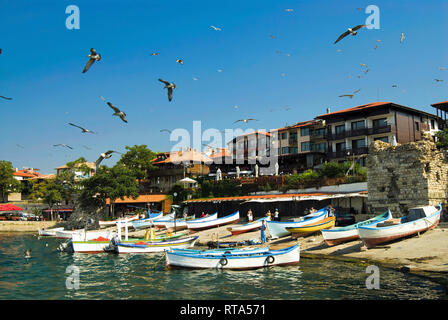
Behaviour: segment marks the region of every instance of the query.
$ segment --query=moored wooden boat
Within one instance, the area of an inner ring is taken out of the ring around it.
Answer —
[[[66,230],[56,231],[56,237],[62,239],[72,239],[81,240],[85,241],[94,239],[99,237],[103,237],[107,238],[113,234],[115,234],[114,231],[110,230],[92,231],[86,231],[83,229],[79,229],[77,230]]]
[[[274,239],[290,235],[291,233],[285,229],[288,227],[298,227],[319,221],[327,217],[329,213],[328,207],[325,207],[315,212],[302,217],[300,221],[267,221],[267,226],[270,236]]]
[[[112,226],[116,225],[116,224],[119,220],[124,221],[124,220],[129,221],[138,220],[139,218],[139,214],[137,214],[127,218],[122,218],[109,221],[103,220],[105,221],[100,220],[99,223],[100,227],[105,227]]]
[[[257,248],[250,247],[230,248],[221,248],[201,250],[199,249],[183,249],[171,247],[170,251],[191,254],[196,254],[219,255],[239,254],[260,253],[268,251],[270,250],[269,246],[265,247],[261,247]]]
[[[165,228],[170,229],[172,229],[176,231],[179,230],[183,230],[188,228],[188,224],[194,222],[201,222],[213,220],[217,218],[218,213],[216,211],[216,213],[209,215],[208,216],[195,219],[185,220],[187,219],[179,219],[168,221],[165,222]]]
[[[239,210],[234,213],[221,218],[217,218],[212,220],[202,221],[193,221],[187,222],[187,226],[189,231],[193,233],[202,230],[209,229],[229,224],[235,223],[239,221]]]
[[[307,235],[314,233],[323,229],[327,229],[332,228],[335,224],[335,220],[337,219],[333,216],[331,216],[315,222],[298,227],[286,227],[286,230],[291,233],[293,237],[295,237]]]
[[[192,236],[190,237],[182,238],[173,240],[161,241],[142,241],[134,243],[124,243],[120,242],[114,243],[116,253],[149,253],[162,252],[168,250],[172,247],[183,248],[189,248],[194,246],[194,244],[199,237],[197,236]]]
[[[192,268],[199,269],[207,268],[226,269],[244,270],[245,269],[254,269],[272,266],[291,265],[297,265],[300,260],[300,243],[287,248],[256,253],[243,253],[218,255],[214,254],[199,254],[174,251],[166,251],[166,265],[170,267]]]
[[[438,204],[437,206],[426,206],[413,208],[409,209],[409,214],[401,218],[396,221],[390,220],[372,225],[358,227],[359,238],[364,242],[368,249],[377,245],[390,242],[402,238],[410,236],[435,228],[439,222],[442,209],[442,205]]]
[[[58,228],[44,229],[38,229],[38,235],[41,236],[56,236],[56,232],[64,230],[64,228],[62,227]]]
[[[338,227],[330,229],[320,230],[327,245],[331,246],[346,242],[355,240],[359,238],[358,232],[358,228],[362,226],[366,226],[382,222],[391,219],[392,217],[390,210],[370,219],[353,224],[348,226],[342,227]]]
[[[162,211],[158,213],[150,213],[148,218],[141,219],[132,221],[130,222],[133,228],[136,229],[141,229],[149,227],[153,225],[153,222],[158,220],[164,218]]]
[[[270,221],[269,217],[264,217],[251,222],[237,226],[229,227],[226,229],[232,233],[232,235],[236,235],[251,231],[253,231],[260,228],[262,224],[262,221],[265,220]]]

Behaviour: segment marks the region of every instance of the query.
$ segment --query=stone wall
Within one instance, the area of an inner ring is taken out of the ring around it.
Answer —
[[[446,204],[448,178],[447,173],[448,163],[446,155],[443,151],[438,151],[430,134],[424,134],[423,140],[402,145],[398,144],[396,146],[380,141],[376,141],[369,146],[369,153],[367,159],[368,193],[367,209],[370,214],[378,214],[385,211],[389,208],[393,216],[398,217],[406,214],[409,208],[425,205],[435,205],[441,202]]]

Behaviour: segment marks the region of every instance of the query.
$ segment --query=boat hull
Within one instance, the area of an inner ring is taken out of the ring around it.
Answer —
[[[331,228],[335,225],[335,221],[336,219],[333,215],[332,217],[328,217],[319,221],[299,227],[295,227],[291,228],[287,227],[286,230],[290,232],[291,232],[293,237],[297,237],[305,235],[308,235],[319,231],[323,229],[327,229]]]
[[[100,219],[99,223],[100,227],[105,227],[112,226],[116,225],[116,224],[120,219],[114,219],[116,220],[108,221],[101,221]],[[126,218],[121,219],[123,221],[132,221],[140,219],[138,214],[133,216]]]
[[[295,265],[299,264],[300,258],[300,244],[281,250],[274,250],[261,253],[250,254],[234,254],[216,255],[186,254],[167,251],[166,254],[166,265],[169,267],[188,268],[197,269],[225,269],[238,270],[255,269],[273,266]]]
[[[412,221],[389,226],[379,227],[376,226],[372,227],[359,227],[359,238],[363,241],[367,248],[371,248],[375,246],[393,241],[399,239],[407,237],[430,230],[436,227],[440,220],[441,206],[439,211],[429,216]]]
[[[268,219],[268,217],[267,217],[260,219],[250,223],[244,224],[240,226],[230,227],[227,228],[227,230],[231,232],[232,235],[238,235],[246,232],[253,231],[260,229],[262,224],[262,221]]]
[[[332,246],[347,242],[352,241],[359,239],[358,228],[361,226],[368,226],[373,224],[382,222],[393,218],[389,210],[382,214],[375,217],[349,226],[343,227],[339,227],[327,230],[321,230],[321,232],[325,242],[328,246]]]
[[[190,237],[182,239],[171,241],[149,242],[142,243],[141,245],[138,243],[131,244],[121,243],[116,244],[115,249],[117,253],[150,253],[163,252],[168,250],[172,247],[181,248],[188,248],[193,247],[199,236],[193,236],[195,237]]]
[[[194,233],[199,231],[213,228],[226,225],[235,223],[239,221],[239,211],[238,211],[233,214],[220,218],[212,220],[206,221],[195,222],[187,223],[188,228],[191,233]]]
[[[287,221],[281,222],[283,221],[267,221],[267,227],[272,239],[276,239],[278,238],[287,236],[291,234],[290,232],[285,229],[288,227],[300,227],[312,223],[319,221],[327,217],[328,213],[327,207],[320,210],[318,216],[314,213],[312,217],[301,221],[291,222]],[[304,219],[312,215],[308,215],[303,217]]]
[[[64,229],[62,226],[61,228],[45,229],[38,229],[38,235],[41,236],[56,236],[56,232],[59,231],[63,231]]]

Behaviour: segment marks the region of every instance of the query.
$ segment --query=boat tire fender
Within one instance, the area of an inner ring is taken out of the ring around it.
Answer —
[[[270,264],[274,263],[275,259],[274,256],[271,255],[266,258],[266,262]]]
[[[227,265],[228,261],[225,257],[222,257],[219,261],[219,263],[223,266]]]

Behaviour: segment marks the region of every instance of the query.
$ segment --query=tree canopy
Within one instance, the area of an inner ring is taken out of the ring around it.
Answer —
[[[0,160],[0,201],[6,201],[6,197],[11,193],[15,192],[19,192],[21,189],[21,182],[14,178],[14,170],[10,161]]]
[[[148,171],[158,168],[152,164],[152,160],[156,158],[156,153],[148,149],[146,145],[135,145],[131,147],[125,146],[127,151],[121,158],[117,163],[123,165],[127,168],[131,170],[139,181],[148,177]]]

